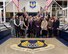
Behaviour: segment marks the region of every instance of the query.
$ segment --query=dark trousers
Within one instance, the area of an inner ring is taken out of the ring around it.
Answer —
[[[47,32],[48,34],[47,30],[42,30],[42,37],[47,37]]]
[[[19,37],[20,35],[20,26],[15,26],[16,37]]]
[[[40,29],[36,30],[35,29],[35,34],[37,38],[40,38]]]
[[[28,36],[29,38],[34,36],[33,31],[32,27],[31,29],[30,27],[28,30]]]
[[[25,31],[22,29],[20,29],[20,34],[21,36],[25,36],[24,33],[25,35]]]
[[[53,29],[53,34],[54,36],[58,36],[58,30],[57,29]]]
[[[52,29],[48,29],[49,37],[52,37],[53,31]]]

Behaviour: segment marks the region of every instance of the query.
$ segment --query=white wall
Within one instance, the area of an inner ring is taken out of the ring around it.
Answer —
[[[26,11],[29,12],[38,12],[40,9],[40,7],[45,7],[45,4],[46,0],[20,0],[20,5],[18,6],[20,6],[19,10],[21,11],[19,12],[22,12],[22,8],[25,7],[26,7]],[[11,2],[6,8],[6,12],[13,12],[13,6]],[[36,7],[32,9],[31,7],[30,9],[29,2],[32,1],[36,1]],[[48,11],[51,12],[52,11],[51,6]],[[16,6],[15,8],[15,12],[18,12]]]
[[[66,20],[68,24],[68,8],[67,10],[67,17]],[[68,6],[68,0],[67,1],[67,8]]]
[[[0,8],[0,23],[2,23],[2,10],[1,12],[2,8]]]

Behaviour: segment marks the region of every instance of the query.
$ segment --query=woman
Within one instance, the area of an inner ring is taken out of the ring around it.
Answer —
[[[26,27],[23,16],[20,16],[21,21],[20,22],[21,33],[20,31],[21,36],[23,36],[23,30],[27,30],[23,28],[23,24],[27,29],[27,25]],[[25,34],[26,36],[26,33]]]
[[[32,37],[33,35],[33,20],[32,16],[29,16],[29,22],[28,20],[29,24],[28,29],[28,35],[29,33],[28,37]]]
[[[51,17],[48,22],[48,27],[49,37],[52,37],[53,31],[53,21],[54,21]]]
[[[47,29],[48,23],[45,17],[41,24],[42,33],[42,37],[47,37]]]
[[[26,16],[24,19],[25,25],[28,26],[28,22],[29,16]]]

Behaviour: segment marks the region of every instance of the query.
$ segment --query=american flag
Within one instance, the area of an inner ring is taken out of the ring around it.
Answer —
[[[46,4],[45,9],[47,10],[50,5],[51,5],[52,1],[53,0],[46,0]]]
[[[17,6],[15,7],[19,8],[19,0],[12,0],[12,2]]]
[[[19,0],[12,0],[12,1],[16,6],[18,10],[19,13]]]

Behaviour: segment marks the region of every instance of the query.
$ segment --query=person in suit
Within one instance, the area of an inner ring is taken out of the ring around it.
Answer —
[[[35,17],[34,15],[33,20],[32,26],[33,24],[32,28],[33,26],[33,32],[35,38],[36,36],[36,31],[35,33],[36,25],[35,26],[36,19],[36,15]]]
[[[16,33],[16,37],[19,37],[20,35],[20,19],[18,15],[16,15],[14,20],[15,30]]]
[[[33,20],[32,16],[29,16],[29,21],[28,19],[29,24],[28,29],[28,37],[32,37],[31,36],[33,33]]]
[[[53,28],[53,32],[54,36],[58,36],[58,32],[59,24],[60,24],[59,19],[54,16],[53,19],[54,17]]]
[[[40,17],[36,16],[36,21],[34,23],[35,27],[34,25],[35,29],[35,34],[38,39],[40,36],[41,26],[41,22]]]

